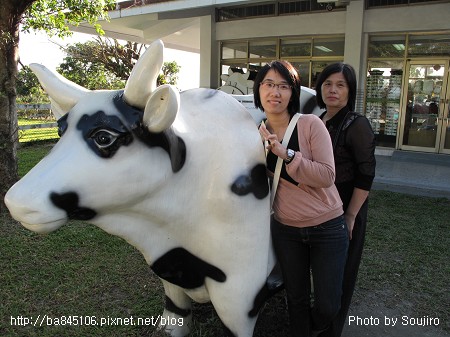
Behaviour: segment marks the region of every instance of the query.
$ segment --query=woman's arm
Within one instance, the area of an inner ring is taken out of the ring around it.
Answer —
[[[354,160],[355,169],[354,186],[351,199],[345,213],[345,216],[349,231],[349,238],[352,239],[352,232],[356,216],[369,194],[375,175],[376,160],[375,157],[375,138],[370,124],[366,118],[359,117],[350,126],[347,132],[347,141],[351,146],[352,153]]]
[[[355,221],[356,216],[358,213],[361,207],[369,195],[369,191],[357,188],[353,188],[353,193],[346,211],[344,215],[348,228],[350,241],[352,238],[352,233]]]
[[[322,121],[316,115],[303,115],[297,124],[299,145],[300,151],[296,152],[294,158],[286,167],[287,173],[297,182],[313,187],[319,187],[321,188],[333,186],[335,179],[335,165],[331,140],[327,129]]]

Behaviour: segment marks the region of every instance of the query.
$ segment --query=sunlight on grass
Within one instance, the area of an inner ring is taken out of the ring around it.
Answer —
[[[23,143],[28,142],[36,141],[55,140],[59,139],[58,131],[58,127],[48,127],[44,128],[35,128],[31,129],[19,130],[19,142]],[[19,119],[19,126],[31,125],[46,124],[56,122],[52,120],[26,119]]]

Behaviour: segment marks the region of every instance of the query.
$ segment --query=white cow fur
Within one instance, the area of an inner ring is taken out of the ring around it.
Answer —
[[[129,101],[140,100],[139,106],[147,106],[144,119],[150,128],[162,129],[172,125],[175,133],[186,142],[187,154],[184,168],[173,174],[168,156],[161,148],[148,148],[136,139],[128,146],[122,146],[111,159],[100,158],[88,147],[75,125],[82,115],[102,110],[109,115],[120,115],[111,101],[115,91],[90,91],[68,84],[53,72],[42,66],[34,65],[33,69],[55,103],[66,112],[70,108],[67,131],[44,159],[8,191],[5,201],[13,217],[30,230],[41,233],[54,231],[67,222],[66,213],[49,202],[49,193],[76,191],[80,197],[80,203],[97,211],[98,216],[89,221],[109,233],[123,238],[141,252],[149,265],[173,247],[182,247],[223,271],[228,278],[222,283],[207,278],[204,287],[188,291],[163,280],[165,292],[179,308],[191,308],[190,299],[201,302],[211,301],[224,324],[238,337],[252,337],[256,317],[248,318],[255,296],[263,285],[274,264],[270,238],[269,219],[269,196],[260,201],[252,195],[238,196],[230,192],[230,184],[246,169],[265,162],[263,147],[254,121],[243,107],[229,95],[216,91],[213,98],[204,98],[212,92],[207,89],[192,89],[179,94],[170,87],[164,87],[155,101],[153,87],[139,95],[130,95]],[[161,59],[162,48],[151,48],[137,66],[141,69],[136,79],[131,75],[126,87],[154,80],[154,76],[143,76],[151,68],[155,69],[155,59]],[[185,319],[184,324],[164,327],[173,336],[184,336],[189,330],[189,320]],[[165,105],[160,108],[162,115],[166,112],[172,115],[167,118],[153,118],[151,113],[163,99]],[[165,310],[164,316],[179,317]],[[63,94],[57,89],[64,84]]]

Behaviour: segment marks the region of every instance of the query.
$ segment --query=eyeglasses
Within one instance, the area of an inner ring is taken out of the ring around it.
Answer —
[[[277,83],[270,82],[266,82],[264,81],[260,83],[260,86],[265,87],[263,88],[271,90],[274,89],[276,87],[281,91],[286,91],[291,89],[293,87],[288,84],[284,83],[275,84]]]

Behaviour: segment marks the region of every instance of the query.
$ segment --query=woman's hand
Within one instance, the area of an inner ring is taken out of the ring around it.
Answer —
[[[352,234],[355,222],[355,217],[356,216],[345,213],[344,216],[348,228],[349,240],[353,239],[352,238]]]
[[[269,132],[264,124],[261,124],[260,129],[259,127],[260,134],[263,139],[268,142],[266,149],[272,151],[275,155],[284,159],[286,158],[286,150],[283,145],[279,142],[277,137],[276,134],[272,134]]]

